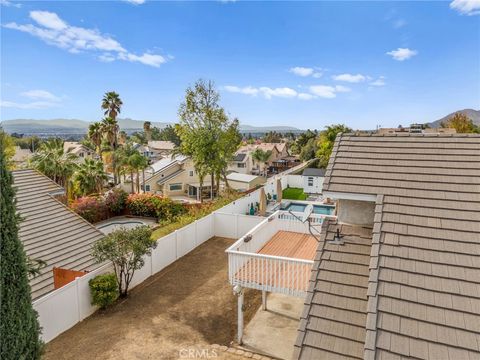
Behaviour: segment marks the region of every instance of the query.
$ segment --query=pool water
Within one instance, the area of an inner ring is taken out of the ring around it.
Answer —
[[[333,214],[335,209],[333,206],[317,205],[313,205],[313,213],[316,214],[327,215],[331,215]],[[307,204],[295,203],[289,203],[286,207],[281,210],[283,210],[295,212],[304,212],[307,206]]]
[[[103,225],[97,226],[98,229],[105,234],[108,234],[112,232],[121,228],[129,230],[139,226],[146,225],[144,222],[133,220],[129,221],[116,221],[108,223]]]

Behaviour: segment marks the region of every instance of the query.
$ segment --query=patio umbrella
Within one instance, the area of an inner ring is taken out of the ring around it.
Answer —
[[[264,188],[263,186],[260,190],[260,196],[259,194],[260,199],[259,200],[259,215],[261,216],[265,216],[266,212],[266,197]]]
[[[281,179],[277,179],[277,201],[280,202],[281,202],[282,198],[282,188]]]

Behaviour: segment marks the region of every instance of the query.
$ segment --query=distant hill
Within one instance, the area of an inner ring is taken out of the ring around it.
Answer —
[[[72,134],[86,133],[88,127],[91,122],[77,119],[55,119],[47,120],[25,119],[14,119],[1,122],[1,126],[9,133],[38,134],[65,134],[74,133]],[[264,133],[269,131],[286,132],[292,131],[295,132],[301,132],[298,128],[286,126],[281,126],[259,127],[240,124],[240,131],[244,133]],[[130,132],[143,129],[144,120],[135,120],[127,118],[118,118],[120,128]],[[154,127],[163,128],[172,123],[162,122],[151,122]]]
[[[436,127],[440,127],[442,122],[445,122],[449,120],[455,113],[459,112],[464,114],[472,120],[475,125],[480,126],[480,110],[469,109],[466,109],[462,110],[456,111],[442,118],[432,122],[428,124],[430,126],[435,128]]]

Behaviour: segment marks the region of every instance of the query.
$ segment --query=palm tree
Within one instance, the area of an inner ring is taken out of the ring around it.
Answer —
[[[119,129],[118,123],[113,117],[107,117],[102,120],[102,130],[107,140],[110,145],[112,152],[112,169],[114,177],[114,183],[116,186],[117,182],[116,160],[117,156],[116,152],[117,148],[117,137]]]
[[[90,123],[89,128],[88,137],[92,142],[95,146],[100,159],[102,159],[102,146],[103,132],[102,123],[98,122],[95,122],[91,124]]]
[[[104,115],[109,117],[115,120],[117,116],[121,111],[121,107],[123,104],[122,100],[120,99],[119,94],[113,91],[109,92],[106,92],[102,100],[102,104],[101,105],[102,109],[104,109]]]
[[[103,185],[108,178],[103,168],[103,164],[101,161],[90,159],[86,159],[78,168],[75,174],[75,181],[76,181],[81,194],[85,196],[94,193],[99,193],[102,191]]]
[[[70,180],[75,171],[78,166],[76,162],[78,158],[75,154],[64,151],[63,141],[60,139],[50,139],[41,145],[38,151],[31,158],[31,164],[34,168],[50,178],[57,183],[65,188],[68,197]]]
[[[143,127],[145,135],[147,142],[151,140],[151,122],[149,121],[145,121],[143,125]]]
[[[137,178],[136,176],[137,182],[137,192],[140,192],[140,187],[139,174],[138,170],[141,170],[142,172],[143,192],[145,192],[145,169],[149,167],[149,163],[148,158],[140,154],[140,157],[138,163]]]
[[[252,159],[262,164],[264,175],[266,178],[266,164],[273,152],[269,150],[265,151],[259,148],[258,148],[251,153]]]
[[[124,145],[127,141],[127,133],[124,131],[120,131],[119,134],[119,144]]]

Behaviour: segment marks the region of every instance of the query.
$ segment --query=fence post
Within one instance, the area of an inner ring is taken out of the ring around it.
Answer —
[[[235,216],[234,220],[235,224],[234,228],[235,230],[235,239],[238,239],[239,238],[238,229],[238,221],[239,215],[237,214],[233,215]]]
[[[178,230],[176,230],[174,231],[175,237],[175,258],[177,261],[178,257],[178,235],[177,237]]]
[[[199,244],[198,239],[198,231],[197,226],[198,220],[195,220],[194,223],[195,242],[195,246],[196,248]]]
[[[76,277],[74,281],[75,281],[75,286],[77,309],[77,319],[78,317],[77,323],[81,321],[83,319],[81,319],[80,300],[79,281],[79,277]]]

